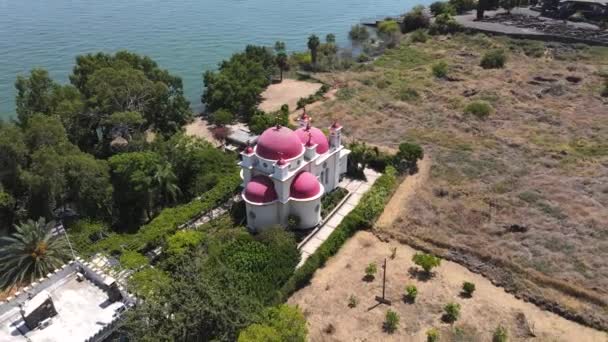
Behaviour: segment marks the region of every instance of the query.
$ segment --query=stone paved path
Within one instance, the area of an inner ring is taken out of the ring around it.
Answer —
[[[380,174],[370,169],[364,171],[367,181],[347,179],[344,179],[338,186],[347,189],[350,195],[346,201],[325,221],[319,229],[314,232],[312,237],[306,238],[308,239],[304,244],[300,246],[301,256],[301,260],[297,267],[298,268],[302,266],[309,256],[315,252],[341,222],[344,217],[354,209],[359,202],[362,196],[369,190]]]

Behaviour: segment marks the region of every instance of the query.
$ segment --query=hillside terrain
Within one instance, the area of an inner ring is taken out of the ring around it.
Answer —
[[[320,74],[315,77],[340,88],[335,98],[312,110],[312,117],[326,125],[336,118],[342,123],[349,138],[391,148],[403,141],[412,141],[422,144],[431,162],[429,178],[391,224],[376,227],[377,235],[397,239],[456,261],[485,276],[508,291],[569,318],[602,329],[608,329],[608,264],[608,141],[608,98],[601,96],[604,78],[608,76],[608,48],[535,42],[459,34],[454,36],[435,36],[422,43],[405,42],[371,63],[346,72]],[[505,68],[485,69],[479,65],[485,52],[501,47],[508,53]],[[470,103],[488,103],[492,108],[487,116],[466,109]],[[441,60],[448,64],[447,76],[438,79],[431,70]]]

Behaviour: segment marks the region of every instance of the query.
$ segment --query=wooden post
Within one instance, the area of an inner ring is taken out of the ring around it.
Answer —
[[[390,305],[392,304],[391,301],[385,298],[386,278],[387,259],[385,258],[383,265],[383,282],[382,293],[382,297],[376,296],[376,299],[379,303],[384,304]]]

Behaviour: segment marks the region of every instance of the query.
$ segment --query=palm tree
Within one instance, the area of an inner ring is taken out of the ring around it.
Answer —
[[[276,62],[278,67],[280,71],[280,79],[281,83],[283,79],[283,72],[287,70],[288,70],[289,65],[288,64],[288,58],[286,53],[285,52],[281,52],[277,54],[276,58]]]
[[[320,41],[318,37],[314,34],[312,34],[308,39],[308,43],[307,45],[311,52],[311,61],[314,67],[315,65],[316,67],[317,59],[317,51],[320,44]]]
[[[66,239],[62,236],[52,234],[52,229],[55,225],[53,221],[47,222],[43,217],[36,221],[30,219],[25,222],[15,226],[16,232],[10,236],[0,237],[0,289],[19,284],[28,283],[46,275],[62,265],[71,258]]]
[[[181,192],[177,184],[178,179],[169,163],[164,163],[159,165],[158,165],[152,179],[152,189],[155,189],[156,191],[161,197],[163,204],[176,201]]]

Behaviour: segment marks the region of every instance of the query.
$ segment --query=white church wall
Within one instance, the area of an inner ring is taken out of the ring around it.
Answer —
[[[290,214],[297,215],[300,219],[300,228],[304,229],[311,228],[315,226],[321,221],[320,206],[320,197],[309,201],[294,200],[290,201]]]
[[[255,205],[246,202],[247,218],[247,225],[252,228],[258,231],[262,230],[278,223],[279,223],[278,212],[278,206],[281,203],[274,202],[267,204],[259,205]]]

